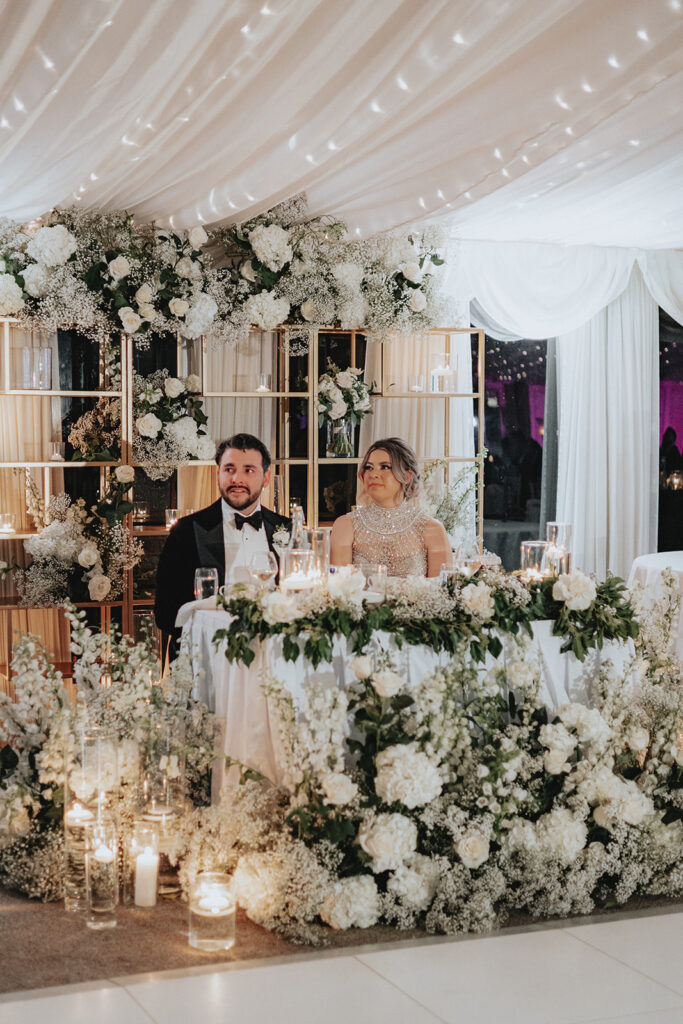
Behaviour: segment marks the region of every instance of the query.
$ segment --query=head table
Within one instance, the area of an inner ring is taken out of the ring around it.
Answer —
[[[195,680],[194,697],[203,700],[223,724],[222,750],[216,753],[257,771],[275,784],[282,782],[280,740],[276,707],[263,693],[262,684],[266,676],[276,677],[293,696],[295,703],[302,697],[306,684],[313,681],[326,685],[345,687],[355,679],[349,667],[354,656],[348,639],[340,635],[334,637],[332,661],[315,667],[302,655],[295,661],[284,660],[282,636],[273,636],[256,644],[254,659],[249,667],[226,659],[224,642],[214,646],[213,638],[217,630],[226,628],[232,619],[225,610],[215,608],[215,598],[186,604],[179,612],[177,623],[183,630],[183,639],[189,643]],[[552,636],[552,621],[541,621],[533,624],[534,638],[527,656],[538,661],[541,670],[540,689],[542,700],[550,710],[573,701],[590,704],[593,681],[605,659],[609,658],[619,670],[627,671],[634,654],[634,642],[605,642],[602,651],[592,650],[583,664],[571,653],[559,653],[563,638]],[[376,632],[372,639],[373,647],[390,653],[395,670],[404,677],[409,687],[416,686],[427,674],[452,663],[453,655],[421,645],[405,645],[399,650],[390,634]],[[237,784],[240,770],[235,766],[227,770],[221,757],[214,770],[212,792],[214,802],[218,801],[224,788]],[[494,666],[494,659],[488,654],[485,668]]]

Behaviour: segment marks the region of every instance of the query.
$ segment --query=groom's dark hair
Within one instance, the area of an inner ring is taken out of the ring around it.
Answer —
[[[238,433],[223,441],[218,445],[215,460],[217,465],[220,466],[222,456],[226,450],[232,448],[240,451],[255,450],[259,452],[261,456],[264,472],[268,470],[271,464],[271,458],[269,450],[262,441],[253,435],[246,433]]]

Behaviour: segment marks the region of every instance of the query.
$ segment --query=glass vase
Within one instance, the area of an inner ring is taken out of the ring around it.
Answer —
[[[154,721],[150,726],[141,744],[140,754],[141,768],[140,793],[141,799],[140,810],[142,819],[147,822],[155,823],[160,827],[164,822],[180,813],[184,805],[184,784],[185,762],[184,737],[177,722],[173,724],[162,715],[160,719]]]
[[[351,420],[345,417],[335,421],[327,420],[326,458],[352,458],[354,454],[354,426]]]

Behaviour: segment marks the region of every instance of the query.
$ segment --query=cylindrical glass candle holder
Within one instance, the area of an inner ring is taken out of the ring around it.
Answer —
[[[52,351],[49,347],[41,348],[24,347],[22,352],[23,360],[23,390],[50,390],[52,385]]]
[[[546,567],[549,574],[556,575],[569,572],[571,560],[571,547],[572,527],[570,523],[548,522],[546,526],[546,540],[547,544],[546,557]]]
[[[360,566],[366,581],[366,590],[378,594],[382,597],[386,597],[387,581],[388,577],[387,572],[387,566],[382,564],[364,564]]]
[[[66,446],[64,442],[58,441],[50,441],[50,461],[57,462],[61,462],[65,460]]]
[[[165,523],[166,529],[170,530],[177,522],[180,517],[180,510],[176,508],[167,508],[165,511]]]
[[[231,880],[229,876],[218,872],[203,872],[198,875],[189,895],[189,946],[206,951],[216,951],[230,949],[235,943],[235,924],[236,912],[235,901],[231,891]]]
[[[417,394],[424,392],[425,387],[424,380],[424,374],[409,374],[407,379],[408,381],[408,392]]]
[[[0,513],[0,533],[5,534],[10,534],[15,532],[16,522],[16,515],[13,513]]]
[[[257,373],[256,391],[260,393],[267,393],[272,391],[272,387],[271,382],[272,378],[270,373]]]
[[[545,541],[535,540],[521,542],[521,568],[523,577],[529,582],[539,581],[547,575],[546,566],[546,551],[547,545]]]
[[[280,587],[282,591],[298,591],[312,588],[321,581],[316,572],[313,550],[288,549],[283,552],[280,565]]]
[[[313,561],[314,569],[318,576],[321,582],[326,581],[329,573],[330,561],[330,529],[325,529],[318,528],[314,529],[309,529],[304,531],[310,549],[313,553]]]
[[[430,392],[435,393],[449,394],[457,392],[457,356],[449,353],[442,353],[431,356],[430,375]]]
[[[123,901],[141,907],[156,906],[159,864],[159,832],[156,824],[145,820],[138,820],[134,824],[126,845],[124,858]]]
[[[150,502],[139,501],[133,503],[133,523],[137,526],[142,526],[148,524],[150,517]]]
[[[87,878],[88,910],[86,923],[90,928],[99,929],[114,927],[116,923],[116,908],[118,900],[118,857],[116,827],[113,822],[100,821],[87,830],[86,874]]]
[[[178,814],[184,805],[184,771],[185,767],[184,738],[176,722],[173,729],[169,721],[163,716],[154,722],[145,735],[140,749],[141,775],[140,791],[141,797],[140,811],[142,820],[161,825],[165,820]]]

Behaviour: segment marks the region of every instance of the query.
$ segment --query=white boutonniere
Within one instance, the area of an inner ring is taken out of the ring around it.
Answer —
[[[280,526],[274,531],[273,538],[273,545],[278,548],[285,548],[289,545],[290,539],[290,532],[285,526]]]

